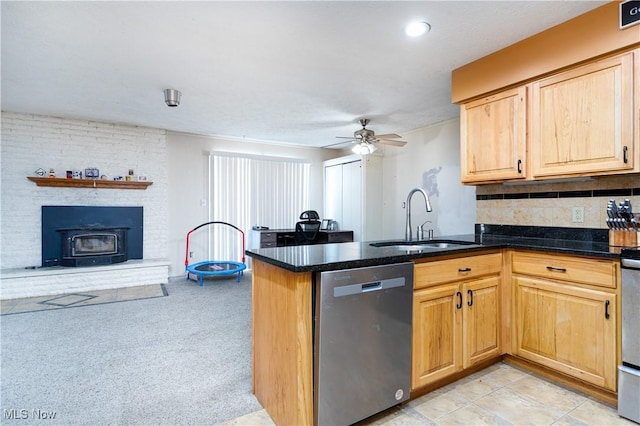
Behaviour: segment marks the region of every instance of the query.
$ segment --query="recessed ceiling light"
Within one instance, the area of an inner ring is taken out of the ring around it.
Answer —
[[[413,37],[417,37],[422,35],[430,31],[431,27],[427,22],[412,22],[405,27],[405,32],[408,36]]]

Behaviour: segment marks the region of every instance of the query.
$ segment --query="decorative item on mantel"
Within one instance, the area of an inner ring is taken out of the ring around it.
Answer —
[[[98,179],[100,175],[99,170],[98,168],[86,168],[84,171],[84,175],[86,179]]]
[[[35,176],[28,176],[27,179],[42,187],[54,187],[97,188],[122,189],[135,189],[144,190],[154,182],[146,180],[146,176],[138,176],[138,180],[134,180],[129,175],[127,180],[122,176],[115,177],[111,181],[106,174],[101,175],[98,168],[89,167],[84,170],[84,180],[83,177],[83,171],[75,169],[66,171],[65,177],[59,178],[55,176],[55,172],[53,168],[49,168],[49,174],[44,168],[38,168],[34,173]],[[133,173],[133,169],[129,169],[129,173]]]

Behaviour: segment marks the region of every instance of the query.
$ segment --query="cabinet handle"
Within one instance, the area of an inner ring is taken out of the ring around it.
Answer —
[[[471,270],[471,268],[467,268],[469,267],[465,268],[460,268],[457,270],[461,273],[464,273],[472,271]]]
[[[456,294],[456,295],[458,298],[458,303],[456,304],[456,308],[459,309],[462,307],[462,296],[461,292],[458,291]]]
[[[520,175],[522,172],[522,160],[519,159],[517,162],[517,171]]]
[[[611,301],[607,300],[605,302],[605,319],[609,319],[610,317],[609,310],[610,302]]]
[[[628,162],[628,148],[629,147],[625,146],[623,148],[623,161],[626,165]]]
[[[550,271],[559,272],[565,273],[566,272],[566,268],[559,268],[551,266],[547,266],[546,269]]]
[[[471,289],[468,289],[467,294],[469,298],[467,304],[470,308],[473,304],[473,293]]]

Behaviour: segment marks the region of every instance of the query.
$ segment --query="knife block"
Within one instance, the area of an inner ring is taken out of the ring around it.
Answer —
[[[628,247],[637,247],[640,240],[640,232],[615,230],[609,230],[609,246]]]

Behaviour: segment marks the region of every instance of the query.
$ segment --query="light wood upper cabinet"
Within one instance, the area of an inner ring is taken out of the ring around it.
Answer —
[[[518,86],[489,96],[467,101],[461,105],[460,123],[461,127],[461,183],[478,184],[517,180],[541,180],[553,178],[605,175],[640,172],[640,48],[620,54],[601,59],[535,80],[517,82]]]
[[[522,179],[526,177],[526,87],[519,87],[461,105],[461,179],[463,183],[473,183],[503,180]]]
[[[629,171],[634,169],[634,142],[633,73],[634,51],[621,55],[601,60],[533,82],[531,94],[531,138],[532,172],[534,178],[574,175],[590,175]]]

